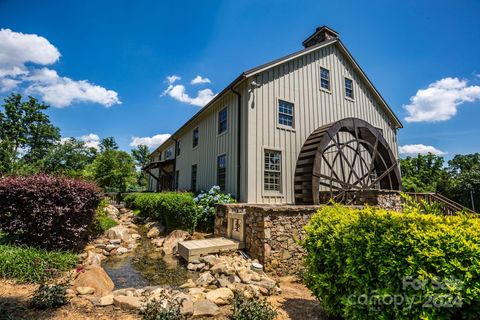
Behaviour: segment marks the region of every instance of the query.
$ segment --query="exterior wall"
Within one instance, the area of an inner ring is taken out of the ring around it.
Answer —
[[[303,56],[267,70],[254,77],[257,85],[250,97],[250,104],[248,108],[248,192],[247,203],[294,203],[294,176],[297,158],[304,142],[313,131],[319,127],[349,117],[356,117],[362,119],[383,130],[384,136],[397,158],[397,147],[396,134],[389,117],[360,78],[343,54],[334,44],[314,51]],[[265,149],[282,151],[282,192],[278,194],[269,194],[263,191],[263,181],[264,153]],[[278,98],[294,103],[294,129],[286,128],[278,125]],[[331,91],[325,91],[320,88],[320,66],[329,69]],[[354,100],[345,98],[344,85],[344,76],[352,79],[354,83]]]
[[[236,196],[237,192],[237,158],[238,102],[236,94],[229,92],[209,107],[208,111],[201,115],[186,127],[176,134],[174,138],[179,141],[180,147],[180,154],[176,159],[176,168],[179,172],[178,188],[181,190],[191,190],[191,166],[197,164],[197,191],[202,190],[206,190],[217,183],[217,157],[223,154],[227,155],[226,192]],[[242,131],[243,135],[241,149],[246,150],[246,113],[247,99],[243,99],[248,93],[245,85],[241,85],[238,89],[242,95]],[[218,112],[226,107],[228,111],[227,131],[219,135],[218,132]],[[197,147],[193,148],[193,129],[199,128],[199,142]],[[154,154],[162,154],[162,161],[164,150],[174,145],[173,141],[160,147]],[[241,167],[242,172],[241,177],[246,177],[246,166]],[[247,160],[245,156],[242,164]],[[245,199],[240,199],[240,201],[245,201]],[[245,151],[240,154],[246,154]],[[241,186],[245,186],[244,182]]]
[[[258,260],[264,267],[267,272],[280,276],[297,273],[303,266],[305,252],[298,242],[305,239],[304,226],[308,224],[311,218],[322,206],[274,205],[228,204],[217,206],[217,214],[215,220],[215,235],[226,237],[231,233],[228,229],[228,221],[231,217],[238,218],[239,214],[244,216],[241,224],[242,232],[244,236],[244,246],[249,255]],[[370,191],[362,195],[361,205],[355,207],[361,208],[366,204],[390,210],[402,211],[403,209],[400,193],[393,191]]]

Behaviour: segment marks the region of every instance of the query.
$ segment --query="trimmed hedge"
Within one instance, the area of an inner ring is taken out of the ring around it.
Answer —
[[[405,214],[370,208],[359,210],[336,205],[319,210],[306,228],[307,236],[303,244],[307,251],[306,264],[306,284],[321,301],[323,307],[328,314],[350,319],[476,319],[480,313],[480,219],[464,216],[442,217],[433,215],[414,213]]]
[[[27,177],[7,177],[0,180],[0,231],[16,236],[22,243],[46,249],[76,250],[81,248],[88,239],[89,233],[101,198],[99,189],[92,183],[84,181],[66,178],[56,177],[41,174]]]
[[[141,193],[131,194],[125,197],[124,200],[126,206],[132,209],[139,210],[140,215],[147,217],[150,217],[161,222],[170,230],[178,228],[183,228],[191,232],[195,229],[197,220],[197,207],[192,193],[182,192],[164,192],[162,193]]]

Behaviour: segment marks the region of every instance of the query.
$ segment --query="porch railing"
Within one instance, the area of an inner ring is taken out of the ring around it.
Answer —
[[[424,193],[406,192],[406,194],[410,196],[414,200],[419,203],[423,200],[429,204],[438,203],[441,207],[442,212],[446,215],[453,215],[458,212],[463,210],[469,213],[475,214],[476,212],[440,194],[436,193]]]

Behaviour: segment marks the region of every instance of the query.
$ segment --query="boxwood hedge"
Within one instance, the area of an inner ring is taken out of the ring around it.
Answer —
[[[333,316],[339,316],[349,319],[476,319],[480,313],[480,221],[476,218],[463,215],[444,217],[412,212],[405,214],[372,208],[354,209],[337,205],[332,207],[325,207],[315,214],[310,223],[306,228],[306,238],[303,244],[307,251],[306,264],[306,284],[321,301],[326,312]]]

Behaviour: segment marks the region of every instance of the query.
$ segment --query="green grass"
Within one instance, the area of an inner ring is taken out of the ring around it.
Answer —
[[[99,226],[102,232],[102,233],[111,228],[117,225],[117,222],[113,219],[111,217],[105,216],[100,216],[97,218]]]
[[[4,236],[0,235],[0,277],[11,279],[24,283],[40,282],[54,278],[58,272],[69,270],[75,266],[77,261],[77,255],[71,252],[49,251],[25,246],[21,246],[8,242]]]

